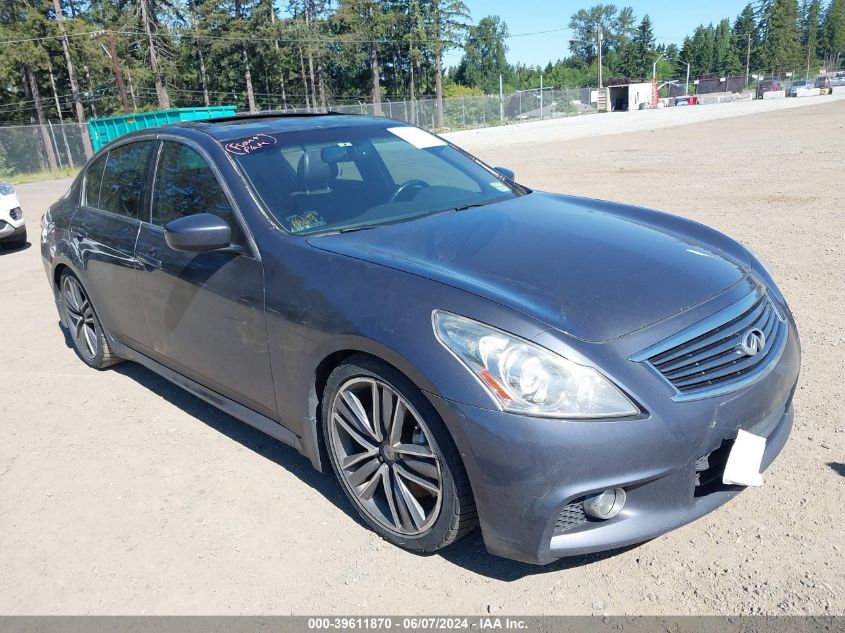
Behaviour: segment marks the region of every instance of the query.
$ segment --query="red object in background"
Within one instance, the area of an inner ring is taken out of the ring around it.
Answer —
[[[675,106],[692,105],[699,105],[699,98],[696,94],[696,96],[684,95],[686,96],[676,97],[675,100]]]

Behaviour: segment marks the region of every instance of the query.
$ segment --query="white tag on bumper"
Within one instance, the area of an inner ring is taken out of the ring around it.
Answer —
[[[749,433],[743,430],[739,430],[738,435],[730,452],[723,476],[723,483],[727,485],[758,486],[762,485],[763,481],[760,469],[766,443],[766,438]]]

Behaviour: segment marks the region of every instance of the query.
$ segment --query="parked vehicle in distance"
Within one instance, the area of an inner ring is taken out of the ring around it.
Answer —
[[[829,90],[831,86],[831,82],[830,77],[825,75],[817,77],[814,83],[814,87],[821,89],[822,91]]]
[[[697,95],[694,96],[690,95],[683,95],[674,98],[674,104],[676,107],[679,106],[698,105],[699,101],[699,96]]]
[[[27,232],[24,218],[20,203],[13,186],[0,180],[0,247],[8,249],[20,248],[27,243]]]
[[[758,481],[788,440],[800,360],[798,333],[786,302],[765,267],[749,250],[719,232],[680,217],[616,203],[534,191],[515,182],[513,171],[495,169],[424,130],[388,119],[329,114],[240,116],[154,128],[121,137],[97,153],[43,220],[42,257],[62,322],[81,361],[99,370],[122,360],[134,361],[305,454],[318,470],[331,470],[362,519],[384,539],[418,553],[446,547],[480,524],[487,550],[497,555],[535,563],[642,542],[705,515]],[[766,445],[758,454],[749,449],[749,434]]]
[[[763,98],[764,93],[775,92],[784,91],[783,85],[777,80],[770,79],[768,80],[763,80],[759,85],[757,91],[757,99]]]
[[[810,90],[815,87],[814,82],[810,80],[797,80],[792,82],[789,89],[788,96],[791,97],[797,97],[800,90]]]
[[[830,80],[830,86],[833,87],[841,86],[845,86],[845,71],[841,71],[836,73]]]

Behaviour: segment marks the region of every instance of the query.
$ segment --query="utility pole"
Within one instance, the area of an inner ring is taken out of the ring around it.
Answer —
[[[131,113],[125,84],[123,78],[117,53],[114,32],[110,29],[107,33],[111,62],[117,85],[122,106],[125,114]]]
[[[499,109],[500,121],[504,121],[503,98],[503,78],[501,74],[499,76]]]
[[[540,77],[540,118],[543,119],[544,99],[543,75],[541,72]]]
[[[597,22],[597,47],[598,79],[598,87],[600,91],[603,87],[602,52],[603,38],[603,32],[601,23]]]
[[[811,48],[808,44],[807,66],[807,71],[805,76],[805,80],[809,80],[810,69],[811,59]]]
[[[749,32],[748,35],[747,53],[746,72],[746,88],[749,84],[750,63],[751,43],[751,32]]]

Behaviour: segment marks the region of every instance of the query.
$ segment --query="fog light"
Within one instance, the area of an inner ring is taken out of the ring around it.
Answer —
[[[587,498],[583,503],[584,510],[586,514],[592,517],[604,520],[612,518],[620,512],[626,501],[626,494],[624,489],[618,488],[609,489],[597,495]]]

